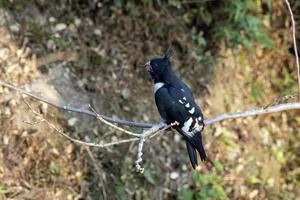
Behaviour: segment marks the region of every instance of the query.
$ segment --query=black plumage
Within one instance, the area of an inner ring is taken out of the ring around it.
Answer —
[[[201,133],[204,127],[203,116],[202,112],[195,102],[193,95],[191,91],[185,83],[180,80],[172,70],[170,60],[170,51],[168,50],[163,58],[153,59],[146,63],[146,67],[152,78],[154,83],[154,87],[155,99],[158,110],[162,118],[169,124],[176,121],[180,124],[174,127],[183,137],[186,141],[187,150],[192,165],[194,169],[198,164],[196,150],[200,155],[202,161],[206,160],[206,154],[202,142],[202,138]]]

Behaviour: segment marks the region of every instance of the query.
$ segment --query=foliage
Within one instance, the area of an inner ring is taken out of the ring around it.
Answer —
[[[234,0],[230,1],[222,0],[217,2],[213,1],[200,1],[184,2],[177,0],[170,0],[166,1],[154,0],[141,0],[141,6],[148,7],[152,7],[163,12],[167,9],[173,10],[178,12],[184,10],[181,15],[182,21],[177,26],[184,26],[191,30],[190,34],[193,41],[198,44],[200,49],[207,47],[207,38],[212,36],[215,40],[215,44],[219,44],[219,40],[223,40],[228,48],[235,48],[238,44],[250,49],[254,43],[258,43],[263,46],[272,47],[273,43],[264,27],[264,20],[268,20],[270,16],[267,14],[258,14],[263,12],[263,10],[271,10],[271,1],[267,0],[266,1],[250,0],[246,1],[242,0]],[[136,10],[139,5],[137,2],[117,0],[113,2],[127,11]]]
[[[257,42],[265,46],[272,46],[272,41],[268,37],[267,32],[262,28],[263,23],[262,19],[256,16],[256,12],[260,9],[258,1],[254,0],[245,1],[241,0],[234,0],[227,2],[222,2],[220,8],[218,16],[224,16],[218,19],[214,27],[214,36],[217,38],[223,38],[225,42],[227,47],[234,47],[239,44],[240,44],[249,49],[252,47],[252,42]]]
[[[298,90],[297,89],[297,84],[292,75],[293,72],[290,72],[287,68],[283,68],[281,72],[279,77],[276,77],[276,78],[271,75],[270,80],[273,86],[279,93],[283,95],[290,94],[294,91]]]
[[[196,200],[208,199],[210,198],[222,200],[224,199],[228,199],[224,189],[224,185],[223,184],[215,172],[204,172],[194,171],[192,177],[193,177],[193,181],[195,185],[196,186],[194,190],[193,190],[189,188],[182,188],[180,195],[180,198],[185,200],[198,199]],[[217,164],[220,165],[220,163]]]
[[[258,14],[263,8],[263,6],[270,10],[271,5],[271,1],[267,0],[263,1],[253,0],[243,1],[245,0],[234,0],[230,1],[222,0],[217,2],[213,1],[198,1],[184,2],[177,0],[160,1],[160,0],[127,1],[126,1],[124,0],[116,0],[112,1],[107,1],[102,4],[106,14],[110,14],[109,7],[113,5],[121,7],[124,12],[128,13],[135,12],[140,6],[148,8],[149,7],[153,7],[159,11],[164,12],[167,10],[175,11],[181,13],[182,22],[177,25],[180,26],[184,26],[191,30],[191,36],[194,41],[199,44],[199,48],[205,48],[207,44],[207,39],[204,38],[213,36],[214,39],[217,39],[215,43],[218,44],[218,40],[224,40],[227,47],[234,48],[238,45],[241,45],[249,49],[253,46],[251,45],[256,42],[268,47],[272,46],[272,40],[268,37],[268,33],[263,27],[263,19],[268,19],[268,14],[258,16]],[[86,6],[76,3],[71,3],[72,8],[80,15],[86,16],[88,14]],[[20,8],[10,1],[0,0],[0,6],[8,8],[16,11]],[[23,7],[33,2],[42,6],[47,6],[47,1],[37,0],[32,0],[18,5]],[[58,3],[63,4],[62,0]],[[193,21],[192,28],[190,26]],[[94,12],[92,9],[90,12]]]

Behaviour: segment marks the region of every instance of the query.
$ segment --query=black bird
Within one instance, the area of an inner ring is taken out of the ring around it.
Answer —
[[[204,127],[204,121],[202,112],[195,102],[192,92],[185,83],[180,80],[172,70],[170,60],[171,50],[169,47],[163,58],[152,59],[145,64],[145,66],[150,74],[154,84],[154,92],[156,104],[159,112],[164,121],[168,124],[172,123],[176,121],[180,124],[173,127],[181,134],[186,141],[187,149],[192,166],[195,169],[198,164],[196,150],[197,150],[202,161],[206,161],[206,154],[203,146],[201,133]]]

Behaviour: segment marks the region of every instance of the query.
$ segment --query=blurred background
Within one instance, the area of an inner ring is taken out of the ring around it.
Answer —
[[[150,78],[143,66],[149,59],[161,56],[168,44],[172,44],[173,50],[172,64],[175,71],[191,88],[206,118],[225,112],[265,106],[273,102],[279,97],[297,92],[297,77],[292,38],[290,14],[283,0],[208,0],[204,1],[154,0],[133,1],[119,0],[110,1],[82,0],[75,1],[67,0],[0,0],[0,79],[29,90],[34,93],[57,102],[84,108],[91,103],[100,113],[133,121],[158,122],[160,118],[155,105]],[[23,96],[0,86],[0,199],[88,199],[185,199],[300,199],[300,118],[297,110],[220,122],[206,126],[203,136],[210,162],[201,163],[198,170],[193,171],[188,158],[184,143],[179,135],[173,132],[166,132],[146,142],[143,151],[144,174],[136,173],[134,167],[138,143],[129,143],[102,149],[77,145],[65,139],[44,123],[40,123],[25,104],[23,98],[42,113],[46,118],[71,136],[88,142],[113,141],[126,136],[88,116],[62,111]],[[297,41],[300,45],[300,1],[290,0],[297,26]],[[136,132],[141,132],[140,128],[130,128]]]

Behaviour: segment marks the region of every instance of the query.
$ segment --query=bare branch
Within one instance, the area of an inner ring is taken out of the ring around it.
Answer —
[[[57,108],[72,112],[74,112],[88,115],[93,117],[97,117],[98,116],[94,113],[88,110],[79,108],[75,108],[61,103],[55,102],[31,93],[23,89],[22,89],[0,80],[0,85],[9,88],[18,92],[29,96],[37,100],[53,106]],[[107,116],[101,114],[100,116],[107,121],[118,124],[123,125],[135,127],[151,128],[154,124],[145,123],[141,122],[136,122],[128,121]]]
[[[272,106],[265,108],[253,108],[238,112],[228,112],[220,114],[204,120],[205,126],[216,122],[221,121],[228,119],[232,119],[245,117],[264,114],[272,113],[290,110],[296,109],[300,109],[300,102],[295,102],[291,103],[284,103]],[[76,108],[62,104],[52,102],[44,98],[30,93],[22,89],[16,87],[10,84],[4,82],[0,80],[0,85],[14,90],[18,92],[29,96],[33,98],[53,106],[57,108],[77,113],[81,113],[95,117],[97,117],[96,114],[88,110]],[[152,129],[153,128],[158,126],[161,127],[163,125],[140,122],[134,122],[123,120],[118,119],[114,119],[111,117],[100,115],[104,119],[110,122],[119,124],[123,125],[139,127],[148,128],[152,128],[149,130],[150,134]],[[125,140],[121,143],[135,141],[140,139],[137,138],[131,138],[130,141]],[[99,144],[89,145],[92,146],[99,146]],[[113,145],[115,144],[110,144]]]
[[[139,140],[138,138],[132,138],[115,141],[103,144],[94,143],[90,142],[85,142],[71,137],[58,128],[53,124],[44,118],[42,115],[32,108],[28,102],[24,100],[25,103],[28,107],[36,116],[40,118],[40,122],[45,122],[49,127],[53,129],[61,135],[71,141],[78,144],[86,146],[98,147],[103,148],[119,144],[131,142]]]
[[[141,134],[134,133],[130,131],[124,129],[115,125],[104,119],[103,118],[101,115],[96,112],[94,108],[90,105],[89,106],[90,108],[96,116],[97,119],[102,122],[109,126],[113,127],[115,129],[125,133],[129,135],[137,137],[141,137]]]
[[[95,164],[95,160],[93,156],[88,147],[90,146],[94,147],[98,147],[102,148],[114,145],[130,142],[139,140],[138,149],[137,158],[135,162],[135,167],[137,172],[142,173],[144,172],[144,168],[139,164],[142,162],[142,155],[143,155],[142,151],[143,147],[146,137],[150,137],[151,138],[159,133],[160,133],[173,126],[178,125],[178,122],[170,123],[172,124],[166,125],[165,123],[161,123],[152,127],[152,128],[145,130],[144,130],[142,134],[137,134],[137,136],[133,135],[139,138],[131,138],[108,143],[104,144],[100,144],[82,141],[71,137],[58,128],[53,124],[43,117],[40,113],[33,109],[29,103],[24,99],[23,99],[25,103],[28,107],[38,118],[38,123],[45,122],[49,127],[53,129],[61,135],[67,139],[77,144],[85,146],[92,160],[93,161],[98,174],[99,174],[99,169],[97,165]],[[96,111],[91,107],[93,111],[97,116],[97,118],[106,124],[113,127],[114,128],[123,132],[125,132],[128,134],[135,134],[126,130],[116,126],[102,119],[100,115],[96,113]],[[25,122],[31,125],[36,125],[37,123]]]
[[[205,123],[206,125],[211,124],[216,122],[225,120],[229,119],[233,119],[251,116],[260,115],[265,114],[278,112],[296,109],[300,109],[300,102],[295,102],[291,103],[285,103],[272,106],[265,108],[258,108],[248,109],[243,111],[237,112],[229,112],[217,115],[211,118],[205,120]]]
[[[153,132],[151,136],[149,137],[151,138],[155,137],[157,135],[162,132],[163,132],[168,129],[174,126],[179,125],[179,124],[176,120],[175,122],[168,125],[164,124],[161,124],[164,126],[162,128],[157,130],[158,131]]]
[[[292,25],[293,39],[293,43],[296,59],[297,70],[298,84],[298,98],[300,102],[300,69],[298,53],[297,49],[296,36],[296,26],[292,10],[290,4],[288,0],[285,0],[287,6],[291,16]]]
[[[88,146],[85,146],[85,148],[93,163],[94,167],[96,170],[98,176],[101,183],[101,186],[99,183],[100,188],[102,188],[103,198],[103,199],[107,199],[106,197],[107,195],[105,190],[105,186],[103,178],[104,180],[105,178],[105,177],[103,173],[102,174],[99,166],[98,165],[99,162],[95,160],[97,159],[93,156],[93,154]]]

